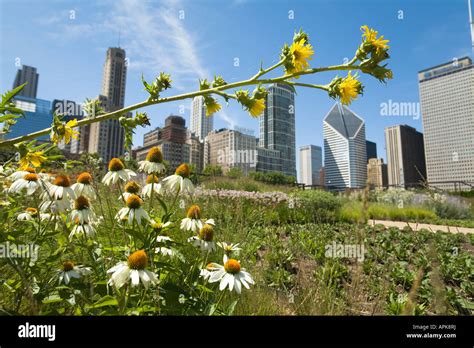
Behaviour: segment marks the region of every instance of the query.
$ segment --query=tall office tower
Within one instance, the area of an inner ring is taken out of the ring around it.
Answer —
[[[223,172],[227,172],[231,168],[236,167],[241,168],[244,174],[247,174],[252,171],[255,171],[257,160],[257,155],[256,140],[254,136],[242,133],[236,130],[220,129],[220,130],[210,132],[205,140],[205,153],[206,165],[218,165],[222,168]]]
[[[190,127],[190,131],[193,133],[203,142],[205,138],[213,129],[213,116],[206,117],[206,108],[204,103],[204,99],[201,95],[193,99],[191,104]]]
[[[330,189],[343,190],[346,188],[361,188],[366,186],[367,174],[367,167],[365,129],[365,121],[345,106],[340,105],[336,103],[323,120],[324,152],[325,183]]]
[[[446,182],[469,182],[474,183],[474,66],[470,58],[466,57],[455,61],[430,68],[419,72],[418,76],[426,158],[427,179],[430,185],[443,189],[452,189],[454,185]],[[471,189],[471,185],[461,185],[460,189]]]
[[[390,186],[398,186],[402,187],[419,186],[426,177],[425,153],[423,141],[423,134],[419,132],[414,128],[407,125],[398,125],[385,128],[385,134],[386,150],[388,173],[388,181]]]
[[[17,96],[22,96],[30,98],[36,99],[37,95],[37,91],[39,76],[35,67],[32,67],[24,65],[23,64],[22,69],[18,69],[16,75],[13,86],[15,88],[25,83],[26,82],[27,84]]]
[[[300,147],[300,182],[309,185],[321,185],[320,180],[320,171],[322,167],[322,148],[318,146],[312,145],[309,145]]]
[[[377,147],[376,143],[366,140],[367,157],[367,161],[372,158],[377,158]]]
[[[367,166],[367,177],[368,177],[367,181],[371,188],[382,188],[388,185],[388,180],[387,165],[383,161],[383,159],[369,158]]]
[[[269,86],[265,109],[260,118],[260,130],[259,147],[271,150],[278,150],[281,154],[281,158],[282,172],[287,175],[296,176],[295,123],[295,102],[294,93],[288,85],[280,84],[274,84]],[[265,168],[262,168],[263,171],[269,171]]]
[[[125,51],[120,48],[108,48],[106,55],[106,60],[104,66],[102,88],[102,94],[105,98],[106,111],[114,111],[124,107],[125,92],[127,67]],[[89,152],[94,153],[98,153],[103,160],[107,162],[112,158],[122,156],[124,152],[124,130],[120,125],[118,120],[112,119],[97,123],[93,123],[90,128]]]

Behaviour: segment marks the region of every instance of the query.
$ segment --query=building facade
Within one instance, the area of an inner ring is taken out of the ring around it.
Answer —
[[[404,187],[421,186],[426,177],[425,154],[423,140],[423,134],[419,132],[414,128],[407,125],[398,125],[385,128],[385,135],[388,177],[388,182],[390,186]]]
[[[125,50],[119,48],[108,48],[106,55],[106,60],[104,66],[102,88],[102,98],[101,102],[104,106],[105,111],[111,112],[120,109],[124,107],[127,66]],[[119,120],[113,119],[104,121],[91,124],[89,132],[89,152],[94,153],[98,153],[101,158],[107,162],[112,158],[124,155],[124,130],[120,125]]]
[[[388,184],[388,180],[387,165],[383,161],[383,159],[373,158],[369,158],[367,166],[367,181],[368,185],[372,188],[385,188]]]
[[[205,165],[219,165],[225,174],[229,169],[236,167],[240,168],[245,175],[252,171],[255,171],[257,162],[257,155],[256,138],[251,135],[245,134],[235,130],[222,129],[209,133],[205,139],[204,149],[205,153]]]
[[[424,136],[424,144],[426,159],[427,180],[429,184],[442,189],[453,189],[452,181],[474,183],[474,66],[470,58],[466,57],[461,59],[420,71],[418,75],[421,108]],[[469,184],[460,188],[470,189]]]
[[[366,140],[367,157],[367,161],[368,160],[372,158],[377,158],[377,147],[376,143]]]
[[[189,148],[189,159],[188,163],[193,164],[195,167],[197,172],[200,173],[204,170],[204,143],[200,141],[198,137],[195,134],[188,130],[187,132],[186,143]]]
[[[10,128],[10,132],[5,135],[5,138],[10,139],[34,132],[42,130],[51,126],[53,120],[53,116],[51,108],[51,102],[46,100],[30,98],[22,96],[15,96],[14,101],[16,107],[24,111],[25,115],[22,117],[16,119],[17,123]],[[37,138],[39,140],[49,140],[49,135],[45,135]]]
[[[181,163],[190,163],[191,154],[190,153],[191,146],[187,142],[187,129],[185,125],[185,119],[179,116],[171,115],[165,119],[165,126],[162,128],[157,127],[151,131],[144,134],[144,146],[133,150],[133,153],[136,160],[139,161],[145,160],[148,152],[151,148],[156,146],[160,148],[163,154],[163,158],[168,164],[168,171],[173,172]]]
[[[18,69],[15,78],[13,85],[13,89],[25,83],[27,83],[23,89],[16,96],[21,96],[29,98],[36,99],[37,97],[37,92],[39,79],[39,75],[36,68],[34,67],[23,65],[22,69]]]
[[[204,142],[205,138],[213,129],[213,116],[206,117],[206,109],[203,96],[198,96],[193,99],[191,103],[190,126],[190,131],[198,137],[200,141]]]
[[[336,190],[343,190],[349,188],[362,188],[366,186],[367,176],[367,160],[365,132],[365,121],[345,106],[339,104],[335,104],[323,120],[325,183],[328,188]]]
[[[288,85],[280,84],[274,84],[269,86],[265,109],[259,119],[260,130],[259,147],[266,149],[280,152],[281,172],[287,175],[296,177],[295,120],[295,96],[293,91]],[[262,158],[262,164],[258,165],[258,170],[267,171],[272,171],[265,164],[272,161],[277,157],[273,152],[269,153],[272,157],[268,159],[263,158],[267,151],[260,151],[259,158]]]
[[[318,146],[312,145],[309,145],[300,147],[300,178],[299,182],[303,183],[306,185],[321,185],[320,178],[320,171],[322,167],[322,148]]]

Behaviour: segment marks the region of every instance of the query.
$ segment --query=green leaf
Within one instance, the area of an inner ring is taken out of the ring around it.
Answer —
[[[90,306],[86,306],[86,308],[90,309],[95,308],[99,308],[107,306],[118,306],[118,302],[117,299],[109,295],[106,295],[92,305]]]
[[[8,103],[10,103],[13,98],[14,97],[25,87],[27,83],[25,83],[17,87],[12,90],[8,91],[1,95],[2,99],[0,103],[0,108],[4,108]]]

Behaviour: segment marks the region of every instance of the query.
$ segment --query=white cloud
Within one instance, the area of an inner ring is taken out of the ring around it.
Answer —
[[[164,1],[159,4],[134,0],[122,0],[117,2],[105,25],[110,29],[118,31],[120,29],[122,37],[122,46],[126,48],[132,70],[143,72],[152,78],[162,71],[170,73],[174,82],[173,86],[181,90],[189,87],[189,81],[195,88],[198,84],[198,78],[210,77],[210,73],[204,66],[199,57],[195,42],[196,38],[191,35],[185,28],[186,12],[184,12],[184,19],[180,19],[180,10],[187,11],[176,1]]]

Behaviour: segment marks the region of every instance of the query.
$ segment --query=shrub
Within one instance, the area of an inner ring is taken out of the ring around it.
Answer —
[[[243,172],[241,168],[237,167],[231,167],[225,175],[231,178],[237,179],[242,177],[243,176]]]
[[[335,220],[338,214],[342,204],[340,199],[329,192],[317,190],[304,190],[295,192],[292,196],[295,198],[298,209],[299,217],[306,222],[331,222]]]

